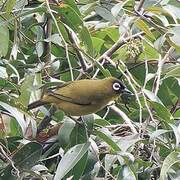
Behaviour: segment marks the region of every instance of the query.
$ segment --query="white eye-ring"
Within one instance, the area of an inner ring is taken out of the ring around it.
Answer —
[[[120,90],[121,86],[119,83],[114,83],[113,85],[113,89],[116,91]]]

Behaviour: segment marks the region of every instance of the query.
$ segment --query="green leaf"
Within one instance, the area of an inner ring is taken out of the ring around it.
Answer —
[[[161,104],[158,104],[160,103],[150,101],[150,103],[156,112],[157,115],[163,120],[168,123],[174,123],[174,118],[173,117],[167,108]]]
[[[175,152],[171,152],[165,159],[162,166],[160,174],[160,180],[167,180],[168,178],[168,171],[170,170],[171,166],[173,166],[175,163],[180,162],[180,152],[179,152],[173,151]]]
[[[88,27],[83,26],[78,33],[79,33],[79,34],[81,38],[82,43],[85,47],[87,52],[89,55],[93,56],[94,51],[93,47],[93,43],[91,37],[91,36],[88,29],[86,28]]]
[[[163,14],[161,13],[168,15],[168,12],[164,9],[162,7],[152,6],[147,8],[146,7],[145,11],[150,12],[156,14]]]
[[[179,65],[176,67],[173,66],[169,72],[167,72],[163,79],[170,77],[175,77],[180,78],[180,65]]]
[[[16,3],[16,0],[8,0],[6,4],[6,10],[7,14],[10,14],[12,12],[13,8]]]
[[[65,147],[70,141],[70,137],[71,133],[75,126],[75,122],[69,118],[67,118],[69,117],[65,118],[63,125],[59,130],[58,135],[58,140],[62,147]]]
[[[68,177],[72,175],[74,179],[81,179],[81,177],[83,173],[86,166],[88,156],[88,152],[87,151],[84,155],[77,163],[70,173],[68,173],[66,177]]]
[[[18,149],[14,155],[13,154],[12,160],[14,163],[15,167],[19,169],[21,172],[26,169],[31,169],[35,164],[39,160],[42,153],[42,147],[39,143],[33,142],[31,142]],[[14,175],[13,174],[14,170],[12,166],[10,165],[8,165],[1,173],[0,171],[0,176],[2,179],[11,180],[15,180],[18,178]]]
[[[18,99],[20,103],[21,103],[26,106],[29,104],[30,97],[31,93],[31,89],[33,85],[34,79],[35,77],[31,75],[26,75],[24,81],[21,86],[20,89],[21,94]]]
[[[180,142],[180,123],[177,127],[173,124],[169,124],[173,130],[175,138],[176,138],[176,146],[178,149]]]
[[[0,25],[0,41],[1,39],[0,47],[0,57],[6,56],[7,52],[8,52],[9,42],[9,30],[7,24],[4,24]],[[3,23],[4,22],[0,17],[0,23]]]
[[[146,89],[144,89],[144,92],[149,99],[154,102],[156,102],[160,104],[162,104],[161,100],[156,96],[155,95],[153,92]]]
[[[101,49],[105,41],[99,38],[93,37],[92,39],[93,47],[95,51],[95,53],[100,54]]]
[[[13,155],[12,160],[14,161],[15,165],[16,166],[23,169],[28,169],[30,168],[39,160],[42,153],[42,147],[39,143],[35,142],[31,142],[25,145],[21,148]]]
[[[123,6],[127,1],[127,0],[124,2],[122,2],[115,4],[116,5],[112,7],[111,12],[114,17],[117,17]]]
[[[140,56],[139,58],[142,59],[155,59],[156,60],[157,59],[158,61],[159,57],[159,52],[155,49],[153,44],[148,43],[145,41],[143,41],[143,51]]]
[[[121,150],[124,152],[128,151],[128,150],[131,146],[136,145],[134,144],[142,140],[139,136],[138,134],[134,134],[136,135],[126,136],[121,138],[118,142],[119,143],[117,143]]]
[[[97,6],[95,9],[96,13],[106,20],[112,22],[116,20],[114,16],[111,14],[110,10],[109,10],[105,7]]]
[[[70,138],[71,146],[73,146],[77,144],[82,144],[87,142],[88,138],[88,134],[87,129],[85,125],[85,123],[83,123],[79,122],[81,123],[76,123],[76,125],[71,134],[71,140]]]
[[[80,17],[73,8],[72,9],[69,5],[65,4],[60,7],[53,5],[51,5],[52,10],[56,11],[59,15],[64,17],[63,22],[65,23],[76,32],[78,32],[81,28],[82,30],[83,24],[83,22]]]
[[[7,80],[0,77],[0,89],[9,90],[10,90],[14,91],[19,92],[18,87],[17,85]]]
[[[154,140],[155,139],[159,136],[160,136],[165,133],[170,132],[172,132],[170,130],[160,129],[159,129],[155,131],[151,134],[150,135],[150,140]]]
[[[24,113],[20,112],[17,108],[13,107],[8,104],[1,101],[0,102],[0,106],[1,106],[7,111],[16,119],[20,126],[22,130],[23,134],[25,134],[27,127],[27,123],[24,118]]]
[[[75,0],[66,0],[65,3],[67,3],[72,9],[76,11],[76,13],[80,16],[81,15],[79,9],[77,5],[77,3],[75,3]]]
[[[104,119],[95,119],[94,123],[97,125],[102,127],[111,125],[111,123]]]
[[[74,167],[80,160],[88,150],[90,145],[90,142],[85,143],[87,144],[79,144],[75,146],[68,150],[64,156],[62,158],[58,165],[55,175],[54,180],[59,180],[63,178],[70,170],[74,168]]]
[[[152,39],[155,40],[155,38],[152,32],[149,30],[149,26],[142,20],[141,19],[137,19],[135,22],[135,24],[138,28],[144,32],[146,32],[144,33]]]
[[[115,151],[121,151],[120,147],[119,147],[115,141],[114,141],[112,136],[108,133],[110,133],[109,130],[108,132],[106,128],[102,128],[101,130],[97,130],[95,131],[96,135],[104,141]]]
[[[170,34],[169,37],[169,38],[173,45],[175,45],[175,48],[177,45],[179,49],[180,45],[180,41],[179,37],[180,33],[180,27],[178,26],[176,27],[175,27],[169,30],[168,33]]]
[[[137,179],[134,173],[130,168],[129,166],[123,165],[118,174],[118,176],[117,180],[137,180]]]

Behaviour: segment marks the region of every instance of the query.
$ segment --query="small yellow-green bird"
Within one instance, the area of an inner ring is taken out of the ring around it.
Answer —
[[[75,116],[80,116],[89,114],[94,113],[102,109],[111,101],[118,99],[121,95],[125,93],[128,94],[132,94],[131,93],[126,87],[119,79],[112,77],[107,77],[109,78],[95,80],[89,79],[78,80],[64,83],[63,85],[59,87],[59,86],[54,90],[49,90],[43,95],[41,99],[32,103],[28,105],[28,110],[47,104],[53,104],[60,109],[65,112],[66,115]]]

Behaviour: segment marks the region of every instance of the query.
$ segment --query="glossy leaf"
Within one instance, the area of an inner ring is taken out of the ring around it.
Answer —
[[[88,150],[88,149],[90,145],[89,141],[88,143],[84,144],[80,144],[73,147],[67,151],[67,152],[62,158],[58,165],[57,170],[55,175],[54,180],[58,180],[63,178],[78,162]]]

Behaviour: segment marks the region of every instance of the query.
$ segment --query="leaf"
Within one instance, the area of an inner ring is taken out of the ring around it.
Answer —
[[[69,143],[70,139],[70,137],[71,133],[75,126],[75,122],[69,118],[67,116],[64,121],[63,126],[59,129],[58,136],[58,140],[62,147],[66,147],[64,146],[67,145]]]
[[[143,51],[140,56],[140,60],[141,58],[148,59],[156,59],[154,60],[159,59],[159,53],[154,47],[154,45],[148,42],[147,43],[144,39],[143,44]]]
[[[179,12],[180,14],[180,11],[178,7],[173,6],[169,4],[169,5],[164,6],[163,9],[164,9],[168,12],[170,17],[174,20],[175,24],[178,24],[178,20],[180,17]]]
[[[43,29],[41,27],[37,27],[37,36],[36,40],[37,42],[35,46],[36,47],[36,51],[39,58],[40,57],[43,55],[44,49],[44,42],[42,42],[43,36]]]
[[[42,153],[42,147],[39,143],[35,142],[31,142],[25,145],[21,148],[13,155],[12,159],[17,167],[20,168],[24,169],[28,169],[35,165],[35,163],[39,160]]]
[[[143,90],[146,95],[151,101],[156,102],[162,104],[161,100],[156,96],[155,95],[153,92],[146,89]]]
[[[21,171],[27,169],[27,170],[31,168],[31,167],[35,165],[35,163],[39,160],[42,153],[42,146],[38,143],[34,142],[30,142],[19,149],[17,150],[16,148],[16,151],[12,158],[12,160],[14,163],[15,167],[16,167]],[[14,170],[13,167],[10,165],[8,165],[1,173],[0,171],[0,176],[2,179],[11,180],[15,180],[18,178],[13,174]]]
[[[124,165],[120,168],[120,171],[119,171],[117,180],[137,180],[137,179],[134,173],[128,166]]]
[[[104,119],[95,119],[94,123],[97,125],[102,127],[111,125],[111,123]]]
[[[51,5],[51,9],[57,12],[59,15],[64,17],[63,22],[66,24],[72,29],[76,32],[78,32],[83,26],[83,22],[80,17],[73,8],[72,9],[69,5],[65,4],[60,7],[53,5]]]
[[[114,17],[117,17],[123,6],[127,1],[127,0],[125,2],[121,2],[116,4],[116,5],[112,7],[111,12]]]
[[[142,139],[138,136],[140,135],[136,134],[134,135],[127,136],[120,138],[122,139],[119,139],[117,143],[119,147],[120,147],[123,152],[129,151],[127,150],[132,146],[136,144],[134,143],[141,141]]]
[[[150,140],[154,140],[155,139],[159,136],[165,133],[170,132],[172,132],[170,130],[160,129],[157,130],[150,134]]]
[[[0,89],[11,90],[18,92],[18,88],[17,85],[7,80],[0,77]]]
[[[114,151],[121,151],[120,147],[119,147],[115,141],[113,140],[112,136],[111,136],[106,128],[102,128],[101,130],[95,131],[97,136],[107,143]]]
[[[176,46],[180,47],[180,41],[179,37],[180,31],[180,27],[178,26],[173,28],[172,28],[168,31],[169,35],[170,33],[169,38],[173,45],[174,44]]]
[[[10,63],[7,61],[5,61],[7,74],[9,74],[9,76],[14,78],[15,77],[16,77],[18,82],[19,82],[20,78],[18,70]]]
[[[24,114],[20,112],[17,108],[13,107],[8,104],[1,101],[0,102],[0,106],[1,106],[7,111],[16,119],[20,126],[23,134],[25,134],[27,127],[27,123],[24,118]]]
[[[176,66],[178,67],[174,67],[168,72],[167,72],[163,79],[170,77],[175,77],[180,78],[180,66]]]
[[[161,36],[155,40],[154,45],[154,46],[157,50],[161,50],[162,47],[165,42],[165,39],[166,41],[165,35],[163,35]]]
[[[0,45],[0,57],[6,56],[7,52],[8,52],[9,42],[9,30],[7,25],[6,24],[2,24],[3,25],[0,25],[0,38],[1,42]],[[4,22],[0,17],[0,24],[3,23]]]
[[[169,124],[173,130],[176,140],[176,146],[178,149],[180,142],[180,123],[177,127],[173,124]]]
[[[161,168],[160,176],[160,180],[166,180],[168,179],[167,175],[169,170],[175,163],[180,162],[180,152],[179,152],[173,151],[175,152],[171,152],[165,159]]]
[[[149,26],[142,20],[141,19],[137,19],[135,22],[135,24],[138,28],[144,32],[146,32],[144,33],[152,39],[155,40],[155,38],[152,32],[149,30]]]
[[[78,162],[84,155],[88,150],[90,145],[90,143],[88,142],[85,144],[79,144],[73,147],[67,151],[67,152],[62,158],[58,165],[54,179],[55,180],[59,180],[63,178],[70,170],[74,168],[74,167]]]
[[[0,77],[3,78],[8,78],[8,75],[5,67],[0,66]]]
[[[16,3],[16,0],[8,0],[6,4],[6,10],[7,14],[10,14],[12,12],[13,8]]]
[[[162,13],[166,15],[168,15],[168,12],[164,9],[161,7],[157,7],[153,6],[155,7],[152,6],[145,9],[146,12],[149,12],[157,14],[162,14]]]
[[[81,38],[82,43],[83,43],[86,48],[86,50],[89,54],[89,55],[93,56],[94,51],[93,47],[93,43],[91,37],[91,36],[88,29],[86,28],[88,27],[83,26],[78,33],[79,33],[79,34]]]
[[[76,13],[80,16],[81,15],[78,7],[76,3],[75,4],[75,0],[66,0],[65,3],[67,3],[72,9],[76,11]]]
[[[70,143],[71,141],[71,146],[73,146],[77,144],[82,144],[87,142],[88,138],[88,134],[87,129],[85,123],[76,123],[76,125],[71,134]]]
[[[93,37],[92,39],[93,47],[95,51],[95,53],[100,54],[101,49],[105,41],[104,40],[99,38]]]
[[[150,101],[150,103],[156,112],[157,115],[163,120],[168,123],[174,123],[174,118],[173,117],[167,108],[161,104],[158,104],[160,103]]]
[[[96,13],[106,20],[112,22],[116,21],[115,20],[115,18],[107,8],[99,6],[98,5],[95,9]]]
[[[67,177],[69,177],[69,174],[73,176],[74,179],[81,179],[82,173],[83,175],[84,170],[86,167],[87,160],[88,156],[88,152],[87,151],[84,155],[77,163],[70,173],[67,174]]]
[[[31,88],[33,85],[34,80],[34,76],[30,75],[26,75],[24,80],[20,88],[21,95],[20,95],[18,99],[20,103],[21,103],[26,106],[29,104],[30,97],[31,93]]]

